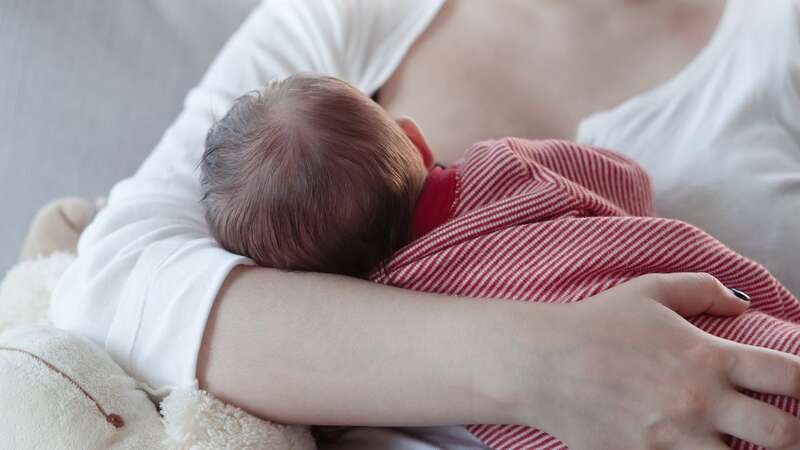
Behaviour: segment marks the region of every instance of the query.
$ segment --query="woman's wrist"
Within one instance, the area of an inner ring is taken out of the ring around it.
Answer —
[[[478,400],[475,405],[483,405],[483,411],[477,411],[476,423],[493,423],[516,424],[543,427],[547,412],[536,408],[544,403],[545,398],[557,395],[558,380],[554,380],[553,374],[558,372],[556,367],[569,351],[570,345],[575,345],[570,332],[568,322],[573,315],[577,305],[550,304],[486,300],[490,302],[503,302],[493,307],[481,309],[475,321],[472,343],[476,346],[472,356],[475,373],[485,376],[472,378],[474,394]]]

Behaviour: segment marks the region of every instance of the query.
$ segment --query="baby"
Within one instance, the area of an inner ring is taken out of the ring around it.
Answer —
[[[309,270],[358,276],[400,287],[452,295],[545,302],[577,302],[644,273],[709,272],[726,285],[741,288],[752,296],[751,308],[738,317],[697,316],[689,319],[694,325],[719,337],[797,354],[800,346],[800,303],[760,265],[737,254],[709,235],[685,222],[655,217],[649,179],[637,164],[612,152],[561,141],[533,141],[510,138],[476,143],[461,160],[451,167],[436,167],[422,133],[410,119],[393,120],[382,108],[347,83],[333,78],[297,75],[269,85],[262,93],[242,96],[224,118],[210,129],[201,168],[207,219],[213,234],[226,249],[248,256],[261,265],[289,270]],[[564,448],[555,437],[530,427],[503,425],[467,425],[467,429],[493,449],[523,449]],[[795,399],[774,395],[759,398],[796,415],[800,407]],[[732,448],[753,448],[734,438]]]
[[[380,106],[343,81],[334,78],[297,75],[271,84],[262,92],[241,97],[227,114],[209,131],[201,167],[207,220],[216,239],[228,250],[249,257],[260,265],[281,269],[326,272],[363,277],[408,241],[414,207],[432,163],[432,157],[417,127],[408,119],[394,121]]]

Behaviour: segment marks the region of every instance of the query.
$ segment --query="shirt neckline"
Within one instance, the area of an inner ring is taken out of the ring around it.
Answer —
[[[430,170],[415,206],[411,222],[411,239],[415,240],[427,234],[450,218],[456,198],[457,184],[457,171],[455,167],[435,167]]]
[[[631,111],[640,109],[646,105],[658,102],[666,97],[673,97],[682,90],[686,90],[704,74],[707,68],[716,61],[721,53],[732,47],[728,42],[734,35],[736,11],[741,2],[737,0],[726,0],[721,16],[713,33],[708,42],[689,63],[675,75],[662,83],[639,94],[611,108],[591,114],[580,121],[577,127],[576,138],[579,142],[591,134],[594,124],[605,121],[618,114],[624,114]]]

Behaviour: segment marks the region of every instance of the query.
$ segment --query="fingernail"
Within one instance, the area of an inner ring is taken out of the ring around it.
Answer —
[[[729,288],[732,293],[737,297],[742,300],[749,302],[751,301],[751,299],[749,295],[742,291],[734,288]]]

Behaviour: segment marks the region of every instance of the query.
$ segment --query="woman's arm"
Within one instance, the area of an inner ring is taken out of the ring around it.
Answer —
[[[213,309],[199,358],[199,381],[212,393],[255,414],[278,422],[339,425],[438,425],[472,423],[512,423],[532,425],[556,435],[574,449],[659,448],[726,448],[718,437],[720,431],[771,447],[800,444],[800,423],[790,415],[739,394],[737,387],[795,396],[800,395],[800,361],[794,356],[725,341],[703,332],[680,317],[704,313],[727,315],[740,313],[748,306],[712,277],[699,274],[650,275],[636,279],[577,304],[559,305],[454,298],[406,291],[337,276],[280,272],[261,268],[239,268],[227,280]]]
[[[554,323],[554,307],[505,301],[461,299],[398,289],[347,277],[312,273],[290,273],[261,268],[242,268],[235,270],[226,282],[211,313],[199,359],[198,378],[202,386],[219,397],[260,416],[287,423],[343,425],[352,424],[410,426],[507,422],[515,420],[506,399],[510,397],[499,355],[512,347],[515,339],[535,337],[545,340],[548,323]]]

